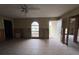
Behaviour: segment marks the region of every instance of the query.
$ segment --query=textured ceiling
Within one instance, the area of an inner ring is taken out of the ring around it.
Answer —
[[[33,17],[58,17],[71,10],[78,7],[79,5],[76,4],[72,5],[71,4],[67,5],[69,4],[65,5],[52,4],[44,5],[34,5],[36,4],[32,5],[33,4],[29,5],[26,6],[30,7],[41,8],[38,10],[28,10],[28,13],[25,13],[21,12],[20,7],[22,5],[15,4],[17,5],[12,5],[8,4],[6,5],[5,3],[4,5],[0,5],[0,15],[3,16],[7,16],[15,18],[20,18]]]

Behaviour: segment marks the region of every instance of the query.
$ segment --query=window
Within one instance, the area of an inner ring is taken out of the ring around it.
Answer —
[[[32,22],[31,27],[31,36],[34,37],[39,37],[39,26],[38,22]]]

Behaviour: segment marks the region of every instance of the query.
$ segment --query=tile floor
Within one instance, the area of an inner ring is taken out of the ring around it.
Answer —
[[[72,55],[77,54],[75,55],[79,54],[79,45],[74,44],[72,45],[67,46],[61,43],[61,41],[57,39],[53,38],[49,39],[44,39],[46,40],[40,39],[18,39],[9,41],[5,41],[0,43],[0,55]]]

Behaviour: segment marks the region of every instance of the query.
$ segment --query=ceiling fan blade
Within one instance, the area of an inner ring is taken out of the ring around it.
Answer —
[[[40,8],[30,7],[32,8],[27,8],[30,10],[40,10]]]
[[[24,10],[21,10],[21,12],[24,12]]]

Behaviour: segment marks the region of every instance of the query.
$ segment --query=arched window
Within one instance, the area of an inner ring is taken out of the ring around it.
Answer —
[[[32,22],[31,27],[31,36],[34,37],[39,37],[39,23],[37,22]]]

